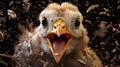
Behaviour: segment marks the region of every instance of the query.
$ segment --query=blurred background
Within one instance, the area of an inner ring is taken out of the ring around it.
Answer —
[[[38,17],[41,11],[50,3],[51,3],[55,2],[60,4],[63,2],[69,2],[77,6],[82,14],[83,14],[84,19],[83,23],[86,28],[87,28],[90,39],[89,46],[95,51],[102,61],[105,67],[120,67],[120,0],[0,0],[0,67],[11,67],[12,61],[13,60],[9,57],[12,56],[14,53],[14,47],[19,43],[18,38],[20,37],[21,33],[18,27],[18,24],[22,24],[24,27],[28,28],[30,24],[35,28],[36,27],[39,25]],[[4,56],[2,55],[5,54]]]

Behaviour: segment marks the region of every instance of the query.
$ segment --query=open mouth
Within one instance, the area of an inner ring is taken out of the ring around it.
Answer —
[[[56,61],[57,62],[59,62],[63,54],[69,45],[70,42],[72,38],[72,35],[69,33],[61,34],[58,38],[58,35],[54,33],[50,33],[47,35],[47,39],[52,53],[54,58]]]

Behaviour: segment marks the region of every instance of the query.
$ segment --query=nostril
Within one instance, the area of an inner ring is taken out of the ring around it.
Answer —
[[[54,26],[54,30],[55,29],[58,27]]]
[[[62,26],[62,30],[63,29],[66,27]]]

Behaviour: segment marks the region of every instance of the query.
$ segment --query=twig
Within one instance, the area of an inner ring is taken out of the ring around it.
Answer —
[[[12,56],[4,54],[0,54],[0,57],[3,57],[12,59]]]

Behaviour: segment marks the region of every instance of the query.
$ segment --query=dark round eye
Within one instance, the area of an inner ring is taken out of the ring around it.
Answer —
[[[45,17],[42,21],[42,25],[45,26],[47,25],[47,19]]]
[[[78,19],[76,19],[74,25],[77,27],[79,27],[80,23]]]

